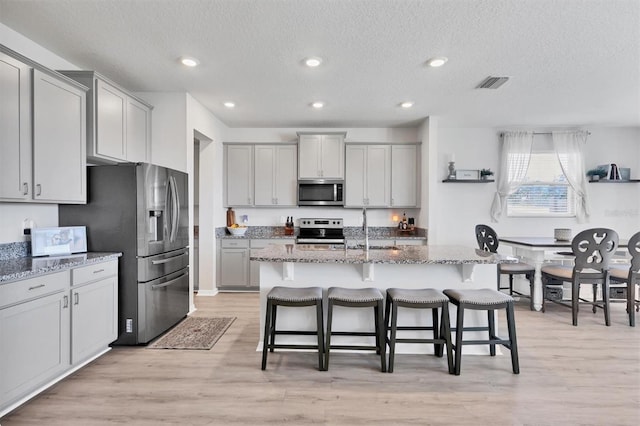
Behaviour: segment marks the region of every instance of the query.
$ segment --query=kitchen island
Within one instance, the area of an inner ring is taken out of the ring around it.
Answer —
[[[384,294],[387,288],[395,287],[415,289],[423,288],[448,289],[496,288],[497,263],[515,263],[516,259],[494,254],[463,246],[421,246],[373,247],[367,252],[360,248],[342,248],[330,250],[322,246],[287,244],[273,244],[251,255],[251,261],[260,263],[260,305],[261,333],[263,329],[267,294],[275,286],[303,287],[316,286],[326,289],[333,286],[352,288],[372,287],[380,289]],[[340,331],[346,330],[369,331],[373,329],[372,315],[369,309],[342,309],[336,306],[333,330]],[[315,326],[314,308],[292,308],[280,307],[278,311],[278,327],[284,329],[304,329],[313,330]],[[427,310],[401,310],[399,312],[399,324],[408,325],[431,324],[431,313]],[[397,344],[396,353],[431,353],[432,345]],[[465,326],[486,325],[486,312],[470,311],[465,316]],[[312,344],[313,337],[301,336],[279,336],[281,342]],[[367,337],[336,336],[335,340],[342,338],[340,342],[362,344]],[[488,353],[488,347],[480,346],[465,347],[465,353]],[[454,325],[455,307],[450,306],[450,314]],[[414,331],[413,337],[423,337],[425,332]]]

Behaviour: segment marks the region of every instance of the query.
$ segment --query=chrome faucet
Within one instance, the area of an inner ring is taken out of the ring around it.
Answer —
[[[368,229],[367,218],[366,207],[363,207],[363,212],[362,210],[363,216],[363,228],[365,240],[364,241],[364,252],[367,253],[369,252],[369,240]]]

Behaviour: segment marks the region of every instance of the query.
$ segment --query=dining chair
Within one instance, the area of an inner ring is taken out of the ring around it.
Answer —
[[[592,228],[580,232],[573,239],[571,244],[575,259],[573,267],[564,265],[551,264],[541,267],[543,292],[542,303],[542,312],[545,312],[545,300],[572,308],[572,325],[577,326],[578,311],[580,302],[592,305],[595,314],[596,308],[602,308],[604,312],[605,324],[610,326],[609,303],[609,286],[610,280],[609,263],[617,248],[619,239],[618,235],[615,231],[605,228]],[[561,300],[545,299],[546,287],[551,284],[551,280],[566,282],[571,282],[571,302],[569,305]],[[582,284],[592,284],[594,295],[599,284],[602,288],[602,305],[596,300],[589,300],[580,298],[580,288]]]
[[[640,307],[640,301],[636,296],[636,286],[640,286],[640,232],[636,232],[630,239],[628,243],[628,250],[631,257],[631,262],[627,265],[610,268],[611,280],[612,283],[626,283],[627,308],[627,312],[629,316],[629,325],[635,327],[635,313]]]
[[[522,262],[517,263],[512,263],[498,264],[497,281],[497,291],[509,289],[509,294],[513,296],[515,294],[519,296],[530,298],[530,309],[534,311],[533,302],[533,294],[535,270],[535,266]],[[475,226],[475,231],[478,245],[481,250],[496,253],[499,244],[499,240],[495,231],[490,227],[484,224],[480,224]],[[513,289],[513,279],[514,275],[524,275],[529,282],[530,291],[528,295],[520,292]],[[508,275],[509,279],[509,287],[501,287],[501,275]]]

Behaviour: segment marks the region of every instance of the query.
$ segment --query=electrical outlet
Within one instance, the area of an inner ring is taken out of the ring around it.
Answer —
[[[127,318],[126,321],[126,332],[128,333],[132,333],[133,331],[133,325],[132,320],[131,318]]]

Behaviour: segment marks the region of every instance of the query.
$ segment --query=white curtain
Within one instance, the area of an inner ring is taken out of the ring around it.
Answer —
[[[587,183],[585,171],[583,149],[587,139],[588,131],[554,131],[552,134],[553,145],[564,174],[569,184],[576,194],[576,216],[578,223],[583,223],[589,220],[590,214],[590,210],[586,188]]]
[[[533,138],[533,132],[516,131],[518,132],[504,132],[503,137],[500,164],[498,172],[498,187],[491,208],[491,217],[493,222],[497,222],[506,207],[506,201],[507,197],[515,192],[522,183],[526,175],[530,161]]]

